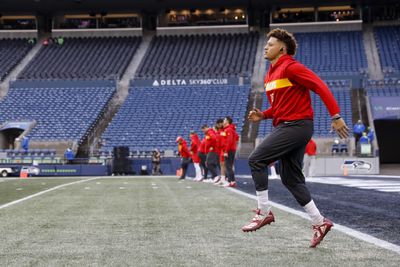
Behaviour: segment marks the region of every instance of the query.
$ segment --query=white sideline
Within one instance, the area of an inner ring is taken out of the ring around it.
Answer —
[[[11,202],[1,205],[0,206],[0,210],[8,207],[22,202],[30,199],[44,194],[58,189],[64,187],[75,184],[77,184],[85,182],[90,181],[101,178],[102,177],[96,177],[92,178],[83,180],[75,181],[70,183],[59,185],[43,191],[41,191],[32,195],[27,196],[23,198]]]
[[[372,236],[335,223],[334,228],[335,229],[348,235],[377,246],[386,249],[393,251],[400,254],[400,246],[391,243],[377,238]],[[279,209],[284,211],[301,217],[307,220],[310,220],[309,216],[304,212],[299,211],[283,205],[270,201],[271,205]],[[231,191],[249,198],[256,200],[256,196],[248,193],[243,192],[239,190],[231,188],[227,189]]]

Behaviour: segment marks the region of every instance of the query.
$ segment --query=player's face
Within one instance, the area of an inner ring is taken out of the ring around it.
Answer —
[[[264,48],[264,58],[270,61],[271,61],[275,59],[279,56],[281,51],[280,50],[283,46],[282,41],[281,43],[278,39],[274,37],[270,37],[267,42],[267,43]]]

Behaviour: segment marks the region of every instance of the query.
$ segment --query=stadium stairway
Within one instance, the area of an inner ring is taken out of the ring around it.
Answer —
[[[255,60],[252,77],[252,86],[247,109],[246,114],[248,114],[254,107],[261,108],[262,102],[262,98],[264,95],[263,83],[266,67],[264,56],[263,57],[265,42],[265,38],[266,30],[260,30],[259,39],[257,45]],[[252,123],[245,119],[241,138],[242,142],[239,151],[239,157],[247,157],[251,152],[254,148],[258,132],[258,124]]]
[[[121,80],[117,84],[117,89],[116,93],[111,100],[106,108],[104,113],[87,137],[80,146],[78,152],[78,157],[85,157],[93,154],[93,152],[98,150],[100,145],[100,138],[103,133],[113,118],[125,101],[129,91],[129,85],[131,80],[134,79],[137,70],[146,53],[146,52],[154,35],[153,31],[144,33],[142,41],[139,46],[135,54],[124,73]]]
[[[352,93],[351,97],[352,107],[352,119],[354,123],[361,119],[366,126],[369,126],[369,121],[367,109],[366,102],[365,90],[361,88],[362,89],[355,89],[353,88],[351,92]]]
[[[375,38],[374,36],[373,27],[370,23],[369,25],[364,25],[363,28],[363,36],[364,46],[366,54],[368,64],[368,68],[369,78],[372,79],[377,80],[381,80],[385,77],[384,76],[380,62]]]
[[[47,37],[43,37],[39,39],[38,38],[36,44],[29,52],[24,58],[14,69],[4,80],[0,85],[0,99],[2,99],[7,93],[9,89],[10,83],[10,81],[15,80],[16,80],[16,78],[29,63],[34,57],[38,52],[42,46],[42,41]]]

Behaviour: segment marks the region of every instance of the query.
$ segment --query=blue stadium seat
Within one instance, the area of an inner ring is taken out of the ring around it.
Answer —
[[[151,151],[155,148],[162,150],[177,150],[175,140],[178,135],[184,136],[188,139],[189,132],[194,129],[201,135],[201,126],[204,124],[213,125],[217,118],[221,118],[225,116],[231,116],[236,124],[238,133],[241,133],[248,100],[248,95],[250,91],[250,86],[201,86],[181,87],[178,86],[174,87],[149,87],[131,88],[127,99],[101,137],[107,142],[101,151],[111,150],[113,146],[129,146],[131,150],[144,152]],[[149,153],[142,154],[137,155],[145,156]]]
[[[121,78],[138,47],[141,41],[141,37],[106,37],[102,38],[65,38],[64,45],[59,45],[55,43],[48,46],[43,46],[28,65],[22,72],[18,78],[20,79],[49,80],[105,79],[117,79]]]
[[[381,64],[385,76],[389,76],[400,73],[400,41],[399,43],[400,37],[400,27],[396,26],[381,26],[377,27],[374,27],[374,33]]]
[[[296,53],[295,58],[315,72],[322,76],[342,75],[365,74],[365,70],[367,69],[367,60],[363,42],[362,31],[347,31],[345,32],[327,32],[305,33],[296,33],[295,37],[299,45]],[[340,86],[338,84],[334,86]]]
[[[199,77],[226,77],[249,76],[251,75],[254,63],[258,40],[258,33],[253,32],[248,34],[211,34],[183,36],[157,36],[153,39],[145,56],[146,60],[142,61],[136,76],[142,78],[146,78],[157,77],[162,79],[167,78],[176,78],[184,76]]]
[[[37,124],[32,130],[28,136],[33,140],[73,140],[81,142],[97,120],[111,98],[115,91],[115,87],[88,87],[84,88],[80,87],[64,88],[37,88],[11,87],[6,97],[0,103],[0,108],[2,111],[0,114],[0,122],[10,121],[27,120],[36,120]],[[46,155],[56,151],[35,151],[35,153]]]
[[[31,49],[34,45],[35,40],[33,43],[29,43],[27,39],[0,39],[0,81],[4,80],[5,77],[10,74],[13,69],[15,68]]]

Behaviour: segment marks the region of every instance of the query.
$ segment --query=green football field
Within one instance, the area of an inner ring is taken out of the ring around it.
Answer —
[[[309,221],[297,216],[274,208],[276,223],[265,227],[254,233],[243,233],[239,228],[251,219],[255,201],[232,191],[209,184],[186,181],[163,177],[129,178],[104,177],[92,179],[2,179],[0,183],[0,266],[400,266],[400,255],[349,236],[334,229],[317,249],[308,248],[312,233]]]

